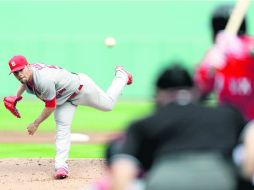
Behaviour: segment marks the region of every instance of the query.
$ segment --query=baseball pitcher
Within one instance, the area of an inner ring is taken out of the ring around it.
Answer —
[[[27,126],[28,135],[33,135],[36,131],[41,123],[49,117],[54,111],[54,117],[56,125],[56,139],[55,176],[56,179],[62,179],[68,177],[68,166],[66,162],[68,158],[71,143],[70,138],[71,132],[70,130],[73,117],[78,105],[81,105],[93,107],[103,111],[111,111],[126,84],[129,85],[132,83],[132,75],[126,71],[121,66],[117,66],[115,70],[115,76],[110,87],[108,89],[106,93],[98,87],[90,77],[82,73],[73,73],[56,66],[41,64],[29,64],[25,57],[21,55],[18,55],[11,58],[9,62],[10,70],[21,84],[16,93],[16,96],[4,97],[4,105],[13,115],[19,118],[21,117],[16,107],[17,102],[21,100],[24,91],[35,95],[45,103],[45,106],[41,113],[32,123]]]

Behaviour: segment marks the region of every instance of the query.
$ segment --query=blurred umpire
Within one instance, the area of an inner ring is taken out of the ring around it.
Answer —
[[[187,71],[179,65],[175,64],[162,72],[159,76],[156,83],[156,92],[155,101],[157,108],[154,113],[147,117],[131,123],[126,132],[126,136],[119,143],[111,144],[108,154],[108,158],[110,162],[110,172],[111,184],[107,186],[114,190],[121,190],[130,189],[134,180],[139,174],[140,170],[145,171],[144,180],[146,190],[216,190],[231,190],[236,188],[236,169],[231,160],[232,149],[236,144],[243,128],[246,124],[244,117],[235,109],[228,105],[223,105],[211,107],[203,106],[198,103],[198,96],[191,77]],[[245,131],[246,134],[253,133],[254,125],[250,124]],[[253,141],[248,139],[250,135],[243,135],[247,141]],[[253,146],[248,148],[254,150]]]

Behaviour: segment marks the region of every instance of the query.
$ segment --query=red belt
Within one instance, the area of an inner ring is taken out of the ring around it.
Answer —
[[[78,89],[68,98],[71,99],[77,96],[79,92],[83,87],[83,85],[80,85]]]

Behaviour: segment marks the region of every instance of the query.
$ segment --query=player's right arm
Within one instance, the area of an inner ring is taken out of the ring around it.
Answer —
[[[40,124],[50,116],[54,111],[56,107],[55,106],[53,107],[45,107],[42,112],[35,120],[35,121],[30,124],[29,125],[27,128],[27,130],[29,134],[29,135],[33,135],[37,130]]]
[[[22,95],[24,92],[26,88],[24,84],[21,84],[16,93],[16,95],[17,97]]]
[[[30,135],[33,135],[36,131],[42,122],[46,120],[54,111],[56,108],[56,94],[55,85],[53,81],[49,79],[43,81],[38,88],[39,88],[41,93],[40,95],[40,99],[44,100],[45,106],[41,113],[32,123],[28,125],[27,130]]]
[[[195,83],[198,88],[201,92],[202,95],[204,95],[208,94],[213,91],[214,86],[214,82],[216,69],[213,65],[213,62],[216,62],[216,56],[214,56],[216,53],[216,49],[215,51],[212,47],[205,55],[204,57],[197,67],[195,71],[194,78]]]
[[[237,36],[227,35],[228,34],[224,32],[220,32],[216,37],[216,40],[214,45],[208,50],[200,63],[197,68],[195,72],[194,79],[196,84],[198,88],[201,92],[203,94],[208,94],[213,91],[214,87],[214,81],[215,75],[218,69],[219,70],[224,69],[227,63],[227,56],[232,53],[237,54],[234,52],[239,52],[239,49],[241,49],[241,45],[239,45],[239,40]]]

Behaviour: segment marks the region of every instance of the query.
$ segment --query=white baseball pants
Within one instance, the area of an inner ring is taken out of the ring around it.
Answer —
[[[81,84],[84,84],[82,89],[77,96],[77,99],[71,102],[66,102],[62,105],[58,106],[57,107],[54,113],[55,120],[56,124],[56,138],[55,140],[56,146],[55,169],[64,168],[68,170],[68,166],[66,162],[69,156],[69,152],[71,143],[70,137],[71,133],[71,125],[73,118],[75,112],[78,105],[88,106],[96,108],[103,111],[111,111],[117,100],[122,91],[127,83],[128,77],[125,73],[117,72],[116,75],[106,93],[98,87],[92,79],[88,76],[84,74],[78,74],[80,78]]]

